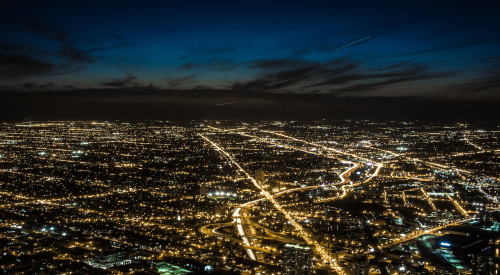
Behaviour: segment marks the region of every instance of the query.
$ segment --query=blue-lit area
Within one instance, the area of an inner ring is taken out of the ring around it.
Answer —
[[[193,272],[189,270],[173,264],[161,262],[156,264],[156,268],[158,273],[162,275],[179,275],[191,273]]]

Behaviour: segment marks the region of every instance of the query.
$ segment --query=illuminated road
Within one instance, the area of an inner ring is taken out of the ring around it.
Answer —
[[[323,145],[314,143],[299,139],[276,132],[271,131],[261,130],[263,132],[270,133],[283,137],[296,141],[311,145],[316,147],[320,147],[328,151],[331,151],[340,154],[346,155],[362,160],[366,162],[370,162],[375,163],[373,160],[365,158],[362,157],[357,155],[345,152],[332,148],[324,146]]]
[[[242,237],[243,241],[246,246],[250,246],[249,236],[248,232],[256,232],[253,228],[253,223],[248,220],[248,216],[245,208],[248,208],[257,203],[266,200],[266,196],[258,199],[244,203],[233,212],[233,217],[235,220],[239,235]],[[324,185],[318,185],[316,186],[309,186],[291,189],[281,191],[272,195],[273,199],[286,194],[299,191],[303,191],[313,189],[324,187]],[[256,260],[255,256],[251,249],[247,249],[247,253],[251,259]],[[277,239],[281,239],[281,241],[292,241],[297,243],[297,240],[286,239],[278,235]],[[336,183],[338,184],[325,185],[328,186],[342,185],[345,183]],[[263,227],[267,232],[267,228]]]
[[[225,234],[217,232],[217,228],[218,229],[221,227],[232,225],[232,223],[217,223],[215,224],[211,224],[203,226],[199,228],[199,232],[203,234],[211,236],[227,238],[239,241],[230,235]],[[208,227],[212,227],[213,226],[219,226],[213,229],[209,229]]]
[[[432,201],[432,200],[425,190],[426,189],[420,188],[421,192],[423,193],[425,198],[429,203],[431,206],[434,212],[435,210],[436,212],[436,208],[433,202]]]
[[[483,152],[487,152],[484,149],[476,144],[469,140],[465,134],[464,132],[464,139],[466,142],[467,143],[474,147],[482,153]]]
[[[448,195],[446,195],[448,198],[455,206],[464,216],[465,218],[469,218],[469,214],[465,211],[459,203],[450,196]]]
[[[225,130],[209,126],[208,127],[218,131],[229,132],[253,138],[262,142],[271,144],[293,150],[300,151],[305,153],[317,155],[323,157],[339,160],[344,163],[353,164],[350,168],[339,175],[341,182],[333,185],[342,185],[342,193],[335,197],[314,201],[317,202],[324,202],[344,198],[347,194],[347,188],[345,187],[346,179],[350,174],[361,166],[359,163],[345,160],[328,154],[324,154],[274,142],[255,136],[230,130]],[[277,134],[290,139],[330,150],[342,154],[361,159],[366,162],[376,163],[376,171],[364,181],[357,184],[356,185],[368,182],[376,176],[377,176],[382,167],[382,163],[377,163],[365,158],[353,154],[347,153],[308,142],[281,134]],[[301,187],[282,191],[273,195],[272,198],[275,198],[284,194],[292,192],[325,187],[332,186],[332,185],[324,185]],[[317,249],[324,259],[327,258],[331,259],[324,248],[319,246],[315,241]],[[258,199],[248,203],[256,203],[267,198],[266,195],[264,198]],[[245,230],[239,230],[241,236],[244,237]],[[301,235],[309,244],[313,244],[313,242],[309,241]],[[251,251],[247,251],[251,259]],[[340,268],[331,267],[338,271]],[[243,223],[240,228],[245,229]],[[332,266],[338,266],[335,262]],[[235,211],[240,218],[239,212]]]
[[[250,229],[248,223],[243,223],[241,219],[245,216],[240,215],[240,212],[243,212],[242,208],[237,208],[233,213],[233,218],[235,218],[237,230],[243,241],[244,245],[248,247],[251,246],[250,242],[246,236],[246,232],[248,232],[252,230],[251,226]],[[253,260],[256,260],[255,254],[253,253],[252,249],[248,248],[246,248],[247,253],[249,257]],[[242,207],[246,207],[253,202],[248,202],[250,203],[243,204]]]
[[[432,233],[436,231],[441,230],[447,227],[451,226],[456,225],[474,220],[476,218],[466,218],[468,219],[464,219],[439,226],[423,230],[413,231],[410,235],[409,237],[399,238],[398,238],[391,242],[387,244],[378,247],[381,248],[386,248],[397,244],[402,243],[421,236]]]
[[[458,173],[461,172],[470,174],[472,172],[465,170],[457,168],[451,168],[445,165],[440,164],[427,161],[418,158],[414,158],[408,157],[403,154],[398,154],[388,150],[385,150],[370,146],[366,146],[366,148],[374,149],[377,150],[385,152],[391,154],[395,156],[403,157],[411,161],[420,162],[427,164],[431,166],[439,168],[448,171],[454,171]]]
[[[337,261],[329,256],[328,251],[324,247],[320,246],[318,242],[314,241],[310,238],[310,234],[305,231],[300,224],[295,221],[288,212],[284,210],[282,206],[277,203],[272,195],[268,192],[252,177],[239,164],[235,161],[233,157],[217,144],[213,142],[201,134],[199,135],[208,142],[221,153],[225,155],[232,163],[238,167],[239,171],[245,174],[246,178],[252,182],[261,192],[267,200],[268,200],[281,212],[282,212],[289,221],[295,228],[298,232],[301,237],[310,245],[314,245],[319,253],[323,259],[323,264],[329,264],[331,268],[339,274],[345,274],[341,267],[338,265]],[[235,214],[232,216],[237,218],[237,227],[240,235],[245,236],[245,233],[240,216],[241,209],[238,213],[235,209]],[[255,259],[255,255],[253,255],[253,251],[247,248],[247,251],[249,254],[252,259]],[[243,237],[245,244],[249,240],[245,237]]]

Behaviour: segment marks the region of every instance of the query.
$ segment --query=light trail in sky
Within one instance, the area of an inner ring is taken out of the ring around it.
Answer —
[[[336,49],[337,50],[339,50],[352,45],[362,41],[370,38],[372,36],[367,36],[369,37],[366,37],[357,41],[351,43]]]

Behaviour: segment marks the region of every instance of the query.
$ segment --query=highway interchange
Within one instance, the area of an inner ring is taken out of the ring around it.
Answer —
[[[334,186],[340,187],[340,191],[337,196],[324,199],[317,202],[336,200],[345,197],[355,186],[367,183],[378,175],[380,169],[384,167],[384,162],[379,162],[347,152],[292,137],[282,133],[262,130],[264,134],[274,135],[310,146],[323,149],[321,151],[306,149],[284,144],[270,138],[265,138],[250,134],[249,131],[242,131],[238,129],[222,129],[208,126],[212,133],[198,134],[209,144],[232,163],[256,188],[260,190],[262,197],[242,204],[232,212],[233,224],[236,229],[249,258],[258,261],[264,261],[262,253],[256,254],[255,250],[267,251],[253,241],[256,235],[255,225],[259,225],[252,221],[247,210],[261,201],[268,200],[280,211],[295,228],[305,243],[314,246],[314,251],[321,256],[324,265],[328,266],[339,274],[346,274],[335,258],[331,257],[326,248],[315,241],[310,232],[306,231],[275,199],[285,194]],[[236,159],[218,144],[209,138],[209,134],[215,134],[223,132],[230,133],[250,138],[263,143],[319,156],[338,160],[351,166],[339,174],[340,181],[333,183],[287,189],[271,194],[262,187],[263,183],[258,181],[248,173]],[[464,214],[465,218],[431,228],[427,228],[415,231],[404,238],[397,238],[389,243],[379,245],[376,249],[382,249],[428,234],[441,230],[448,226],[469,222],[473,220],[458,204],[451,199]],[[354,182],[349,180],[350,174],[357,169],[368,164],[372,167],[372,174],[368,175],[365,180]],[[412,157],[411,161],[420,161],[440,169],[449,169],[448,167]],[[220,233],[214,229],[208,233],[206,225],[202,232],[213,236],[228,237],[228,235]],[[285,237],[275,234],[274,238],[282,242],[301,242],[296,240],[290,240]],[[452,171],[468,173],[468,171],[456,168]],[[390,151],[383,150],[393,155],[401,156]],[[371,251],[367,250],[358,254],[365,254]],[[435,210],[431,200],[429,201]],[[231,225],[227,223],[222,226]]]

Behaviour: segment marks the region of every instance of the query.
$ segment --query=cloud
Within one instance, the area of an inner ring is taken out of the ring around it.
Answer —
[[[402,77],[395,77],[380,81],[376,81],[368,83],[362,84],[356,84],[349,86],[331,90],[331,92],[340,93],[344,93],[351,92],[349,93],[358,92],[370,92],[390,85],[408,82],[427,80],[431,79],[448,77],[453,76],[456,72],[442,72],[438,73],[426,73],[410,75]]]
[[[260,60],[255,60],[250,62],[250,66],[247,68],[266,69],[280,69],[291,68],[304,67],[316,65],[319,63],[317,61],[313,61],[296,59],[278,59],[274,60],[268,59],[264,59]]]
[[[449,85],[446,87],[448,91],[453,92],[464,93],[468,94],[472,93],[485,92],[500,92],[500,72],[494,72],[496,73],[491,73],[487,76],[479,78],[475,78],[466,83],[451,85]]]
[[[28,90],[32,90],[32,89],[36,88],[36,90],[45,90],[50,89],[56,86],[56,84],[52,83],[48,83],[39,85],[34,83],[29,82],[27,83],[18,84],[18,86],[20,86]]]
[[[179,66],[180,71],[181,70],[188,70],[198,67],[198,68],[202,66],[202,64],[201,63],[195,64],[197,63],[186,63]]]
[[[76,90],[79,88],[74,87],[76,86],[70,85],[66,85],[61,88],[63,88],[72,90]]]
[[[136,77],[131,75],[127,75],[127,77],[123,79],[115,79],[108,82],[101,82],[101,85],[104,86],[110,87],[121,88],[129,86],[143,86],[133,81],[137,79]]]
[[[192,80],[197,77],[197,74],[192,75],[181,78],[173,79],[168,82],[167,86],[170,88],[174,88],[182,85]]]
[[[45,51],[43,51],[37,48],[33,47],[29,45],[23,45],[16,43],[4,43],[0,44],[0,53],[2,53],[8,55],[36,55],[45,54]]]
[[[408,53],[392,56],[393,57],[398,57],[409,56],[428,53],[440,51],[460,49],[468,47],[492,44],[496,44],[500,43],[500,37],[495,37],[491,36],[486,38],[479,37],[475,38],[476,37],[465,38],[440,45],[417,51],[415,51]]]
[[[499,65],[496,63],[500,63],[500,57],[492,57],[488,58],[484,58],[480,59],[475,63],[483,64],[494,65]]]
[[[210,71],[227,71],[235,68],[240,65],[231,60],[221,59],[213,59],[213,60],[206,62],[187,62],[179,66],[178,68],[183,71],[197,69],[202,69]]]
[[[27,89],[31,89],[37,86],[35,85],[37,84],[31,83],[22,83],[24,84],[19,84],[19,86],[21,86]]]
[[[57,42],[60,47],[56,50],[44,50],[29,45],[7,42],[0,45],[0,78],[9,79],[15,79],[52,74],[58,75],[72,73],[85,68],[96,60],[89,56],[87,52],[76,48],[76,44],[68,39],[68,33],[55,28],[47,21],[37,19],[21,26],[20,30],[32,35],[36,35],[44,37]]]
[[[457,73],[455,72],[432,72],[428,66],[421,64],[412,64],[409,62],[402,62],[400,63],[381,70],[382,71],[390,70],[390,72],[376,73],[345,74],[328,78],[320,83],[313,85],[313,87],[322,86],[330,87],[328,91],[332,93],[363,92],[370,92],[390,85],[408,82],[425,80],[448,77]],[[338,85],[346,85],[342,87],[338,87]]]
[[[125,39],[117,35],[111,34],[111,38],[112,37],[119,41],[120,42],[116,44],[111,46],[105,47],[97,47],[88,49],[84,52],[90,53],[95,52],[105,51],[108,51],[125,47],[133,45],[133,44],[129,42]]]
[[[38,86],[40,90],[41,89],[43,90],[47,89],[51,89],[55,87],[56,86],[57,86],[56,84],[52,83],[45,83],[47,84],[42,84]]]
[[[0,53],[0,78],[12,79],[29,76],[39,75],[43,75],[54,72],[59,68],[55,64],[42,60],[34,59],[27,55],[7,55]]]
[[[490,58],[485,58],[479,59],[482,61],[492,61],[496,62],[500,61],[500,57],[488,57]]]
[[[312,76],[308,74],[312,72],[317,68],[314,66],[284,71],[278,73],[270,74],[265,75],[255,80],[244,83],[238,83],[234,84],[232,88],[236,91],[248,92],[263,91],[272,91],[278,89],[282,89],[291,88],[295,84],[297,84],[310,78]]]
[[[398,68],[404,65],[411,63],[411,61],[410,61],[406,60],[408,61],[403,61],[394,65],[389,66],[383,69],[381,69],[381,71],[394,69],[397,68]]]
[[[430,64],[414,63],[410,61],[404,61],[394,65],[381,69],[373,69],[369,70],[363,69],[360,62],[344,59],[333,60],[322,62],[289,59],[269,60],[258,60],[251,62],[250,68],[256,68],[264,71],[271,70],[278,71],[274,73],[263,74],[255,79],[243,83],[239,82],[235,83],[231,88],[238,92],[287,92],[285,91],[304,93],[329,93],[366,92],[377,90],[390,85],[401,83],[447,77],[452,76],[456,72],[435,72],[431,70]]]
[[[60,47],[59,51],[59,55],[64,58],[71,63],[84,63],[89,64],[94,62],[93,58],[89,57],[85,51],[77,50],[74,46],[74,44],[69,42],[64,42]]]
[[[275,71],[275,73],[268,73],[260,76],[253,80],[243,83],[237,82],[231,87],[236,91],[244,91],[248,92],[265,91],[293,90],[304,92],[304,88],[311,86],[311,82],[318,81],[322,81],[326,78],[353,70],[359,67],[358,62],[352,62],[346,59],[331,60],[324,62],[296,59],[279,59],[275,60],[257,60],[250,62],[250,68],[263,70],[264,72]]]

